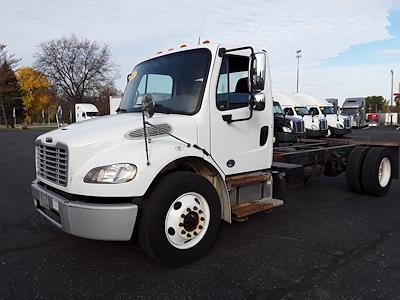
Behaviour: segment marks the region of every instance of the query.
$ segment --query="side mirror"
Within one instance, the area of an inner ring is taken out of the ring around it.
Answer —
[[[250,57],[249,74],[248,79],[249,77],[249,83],[248,81],[250,93],[254,94],[260,92],[265,89],[264,88],[265,84],[266,66],[266,54],[264,52],[258,53],[257,53]]]
[[[154,115],[155,111],[155,104],[153,96],[150,94],[146,94],[143,96],[142,105],[142,109],[143,113],[147,118],[151,118]]]

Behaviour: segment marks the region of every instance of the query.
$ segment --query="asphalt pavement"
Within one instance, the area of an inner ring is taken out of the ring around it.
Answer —
[[[310,180],[306,186],[289,191],[285,205],[274,210],[252,216],[244,223],[223,224],[216,244],[203,258],[187,266],[173,269],[158,265],[145,256],[135,239],[129,242],[107,242],[87,240],[71,236],[57,229],[35,212],[30,193],[30,183],[34,178],[34,139],[41,133],[36,131],[0,131],[0,299],[65,298],[104,298],[108,299],[145,298],[245,298],[278,299],[285,298],[302,299],[306,298],[323,299],[400,298],[400,189],[399,180],[393,181],[390,192],[384,197],[378,198],[350,193],[347,188],[344,176],[333,178],[323,177]],[[360,134],[381,136],[383,132],[400,141],[400,130],[395,133],[388,130],[369,129],[355,131],[355,135]]]

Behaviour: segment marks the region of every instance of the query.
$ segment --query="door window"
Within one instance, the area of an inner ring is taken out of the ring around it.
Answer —
[[[244,56],[225,55],[223,59],[220,71],[217,88],[217,108],[222,111],[246,107],[249,105],[249,98],[250,96],[248,84],[248,76],[249,58]]]
[[[291,108],[285,108],[284,111],[285,115],[293,116],[294,114],[293,109]]]

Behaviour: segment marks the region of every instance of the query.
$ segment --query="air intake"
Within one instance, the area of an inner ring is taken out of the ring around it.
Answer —
[[[157,127],[146,126],[147,134],[148,137],[157,137],[164,136],[172,133],[172,126],[166,123],[163,124],[155,124],[153,125]],[[129,132],[126,136],[127,138],[132,139],[143,139],[144,137],[144,133],[143,128],[139,128]]]

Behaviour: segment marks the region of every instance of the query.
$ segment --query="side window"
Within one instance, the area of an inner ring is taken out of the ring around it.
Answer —
[[[143,96],[147,93],[151,93],[156,103],[157,102],[171,98],[173,93],[173,81],[172,77],[168,75],[158,74],[147,74],[142,77],[138,87],[137,97],[138,97],[136,104],[139,105],[141,104]]]
[[[285,108],[284,111],[285,115],[293,116],[294,114],[293,110],[291,109],[293,108]]]
[[[248,74],[249,58],[242,56],[226,55],[223,59],[220,71],[217,88],[217,108],[222,111],[227,110],[240,108],[248,106],[249,97],[250,95],[248,85]]]

